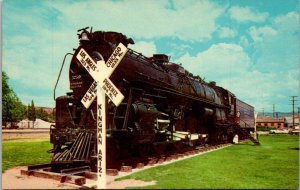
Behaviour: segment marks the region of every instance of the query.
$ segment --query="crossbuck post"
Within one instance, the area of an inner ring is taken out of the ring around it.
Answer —
[[[105,63],[104,60],[97,61],[97,64],[82,47],[76,56],[76,57],[93,78],[95,80],[81,100],[82,104],[88,109],[91,104],[97,95],[97,177],[97,188],[106,188],[106,101],[105,97],[108,96],[113,103],[117,106],[121,103],[124,98],[122,94],[112,82],[109,78],[115,69],[121,61],[125,55],[128,50],[121,42],[116,48],[113,53]]]
[[[97,177],[98,175],[97,182],[97,187],[100,188],[105,188],[106,186],[106,104],[105,93],[104,91],[100,89],[99,85],[98,84],[97,95]]]

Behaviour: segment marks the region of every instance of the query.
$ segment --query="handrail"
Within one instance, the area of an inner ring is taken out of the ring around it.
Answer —
[[[75,55],[71,53],[67,53],[64,57],[60,71],[55,85],[54,90],[54,102],[55,100],[55,93],[57,85],[59,81],[59,79],[61,75],[62,70],[64,65],[65,60],[68,55]]]
[[[245,122],[246,121],[240,120],[240,122],[243,122],[246,128],[248,125],[248,127],[252,127]]]

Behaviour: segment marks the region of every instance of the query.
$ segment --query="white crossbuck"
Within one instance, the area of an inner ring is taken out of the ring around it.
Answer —
[[[106,116],[105,109],[106,111],[105,95],[107,95],[113,103],[117,106],[121,103],[124,98],[123,94],[116,87],[109,78],[123,58],[128,50],[122,43],[120,43],[106,62],[103,60],[97,61],[97,64],[82,47],[76,56],[76,57],[92,77],[94,81],[86,93],[83,97],[81,101],[84,106],[88,109],[97,95],[97,147],[98,152],[97,157],[97,188],[106,188]]]

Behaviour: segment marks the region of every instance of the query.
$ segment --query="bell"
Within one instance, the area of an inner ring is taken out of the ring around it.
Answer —
[[[79,40],[89,41],[89,40],[88,36],[86,32],[83,32],[81,35],[81,39]]]

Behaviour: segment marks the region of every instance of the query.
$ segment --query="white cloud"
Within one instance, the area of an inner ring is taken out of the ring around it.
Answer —
[[[277,31],[271,27],[270,26],[258,27],[253,26],[251,27],[250,27],[249,31],[250,35],[255,42],[262,41],[263,41],[263,39],[267,37],[274,36],[277,34]]]
[[[237,34],[238,33],[234,30],[228,27],[221,27],[219,31],[218,32],[219,37],[222,38],[232,38],[236,36]]]
[[[12,81],[16,81],[16,87],[15,91],[19,94],[25,94],[17,87],[21,86],[30,90],[33,98],[37,98],[36,102],[44,102],[44,95],[37,96],[38,92],[42,91],[46,94],[53,94],[53,89],[61,64],[64,55],[68,52],[72,52],[72,48],[76,48],[78,44],[76,33],[77,29],[87,26],[93,26],[94,30],[98,30],[122,32],[129,37],[140,38],[140,40],[133,48],[149,56],[156,52],[156,48],[154,42],[146,42],[146,39],[164,37],[176,37],[188,41],[202,41],[211,38],[211,34],[216,30],[215,20],[224,10],[212,2],[204,1],[191,1],[187,3],[180,1],[174,1],[175,10],[168,8],[168,1],[162,0],[160,1],[81,1],[77,2],[49,1],[44,1],[29,8],[23,9],[8,3],[5,4],[4,20],[3,25],[5,29],[3,44],[3,68],[8,74]],[[66,91],[69,91],[69,84],[68,73],[69,61],[67,58],[58,87],[56,95],[64,95]],[[20,97],[24,102],[29,98]]]
[[[133,45],[132,46],[130,45],[129,47],[134,50],[141,53],[146,56],[150,57],[154,54],[157,53],[156,47],[154,43],[154,42],[139,41],[137,42]]]
[[[267,26],[257,27],[253,26],[249,28],[249,33],[254,41],[252,44],[252,47],[254,51],[260,54],[256,56],[255,66],[263,72],[278,72],[282,71],[287,72],[291,70],[295,70],[299,68],[299,36],[298,38],[299,30],[299,19],[295,12],[291,12],[284,15],[279,16],[274,18],[274,22],[270,23],[273,25]]]
[[[199,52],[196,56],[192,56],[187,53],[176,61],[182,63],[187,70],[193,72],[193,74],[198,75],[205,78],[206,81],[216,81],[218,85],[223,87],[229,90],[233,93],[240,99],[254,106],[257,111],[259,111],[263,108],[271,110],[270,105],[275,104],[282,110],[289,110],[287,106],[281,103],[287,101],[291,93],[297,93],[297,88],[299,81],[299,77],[295,78],[299,71],[281,72],[275,72],[265,73],[260,71],[258,67],[253,67],[253,62],[243,48],[236,44],[229,44],[221,43],[213,45],[203,52]]]
[[[32,10],[24,9],[21,14],[11,12],[9,8],[5,10],[3,25],[5,29],[3,36],[3,70],[6,71],[11,81],[14,85],[14,90],[25,105],[34,98],[36,105],[44,106],[53,105],[53,89],[62,63],[63,57],[67,52],[73,52],[72,49],[78,45],[76,30],[73,31],[72,28],[58,28],[55,18],[49,18],[51,19],[50,23],[43,20],[49,14],[47,8],[36,7],[32,7]],[[68,73],[70,56],[66,61],[56,93],[56,97],[60,95],[64,95],[66,91],[69,91],[69,84]],[[34,17],[30,16],[34,13]],[[47,103],[48,96],[50,98]]]
[[[298,31],[299,24],[298,12],[292,12],[276,17],[270,22],[250,27],[247,34],[241,34],[239,44],[221,43],[215,44],[194,56],[195,47],[191,48],[190,45],[212,39],[212,34],[219,28],[215,21],[223,14],[224,8],[217,5],[212,1],[174,1],[171,9],[168,0],[155,1],[71,1],[67,3],[63,1],[41,1],[42,7],[35,6],[30,9],[18,9],[6,9],[3,21],[4,36],[3,41],[3,69],[8,72],[9,77],[23,87],[29,89],[26,93],[19,89],[13,89],[22,96],[25,104],[33,98],[37,105],[47,103],[48,98],[52,101],[53,89],[61,64],[64,54],[71,51],[78,46],[76,30],[86,26],[93,26],[94,30],[117,31],[135,39],[138,43],[132,47],[138,51],[150,56],[158,50],[153,41],[162,37],[172,38],[172,43],[177,38],[181,39],[179,46],[176,42],[175,49],[171,48],[175,53],[174,57],[179,58],[174,62],[180,62],[190,71],[203,77],[208,81],[213,80],[232,91],[239,97],[260,109],[277,102],[271,102],[274,98],[280,102],[288,102],[288,97],[298,93],[299,81],[298,69],[299,55]],[[267,20],[268,13],[257,11],[251,8],[235,6],[228,10],[231,18],[238,22],[262,22]],[[67,59],[57,91],[57,96],[65,94],[69,89],[68,69],[70,60]],[[222,37],[237,37],[237,32],[228,27],[222,27],[223,32],[218,34]],[[259,55],[250,58],[241,46],[246,47]],[[49,17],[49,12],[56,12],[55,17]],[[36,93],[43,91],[43,94]]]
[[[187,70],[191,71],[195,74],[199,74],[200,76],[204,77],[208,80],[215,80],[216,78],[221,79],[230,78],[235,75],[237,75],[241,72],[245,71],[245,69],[249,67],[250,60],[247,54],[246,54],[241,46],[234,44],[221,43],[213,45],[205,51],[199,53],[195,56],[193,56],[186,54],[177,60],[179,62],[183,64],[183,66],[187,68]]]
[[[274,19],[274,22],[276,26],[284,31],[298,31],[299,29],[299,14],[295,12],[290,12],[285,15],[278,16],[278,17]]]
[[[286,104],[284,103],[288,101],[290,94],[288,93],[293,93],[296,91],[295,86],[295,81],[291,81],[286,77],[285,73],[263,73],[256,70],[247,70],[231,78],[227,78],[220,81],[219,84],[233,92],[238,98],[254,106],[256,110],[260,111],[263,107],[267,110],[271,111],[272,104],[276,104],[279,109],[288,111]]]
[[[14,48],[6,48],[3,54],[3,62],[4,60],[3,68],[8,74],[11,78],[20,82],[24,85],[28,85],[28,87],[37,87],[43,89],[48,89],[53,87],[65,53],[72,52],[72,44],[65,43],[69,40],[61,40],[58,34],[47,31],[40,33],[36,32],[34,27],[32,27],[33,33],[32,37],[15,36],[12,38],[5,38],[5,45],[9,45]],[[68,67],[68,63],[65,64],[65,70]],[[64,35],[63,39],[68,39],[68,37]],[[16,41],[16,39],[25,39],[21,41]],[[27,43],[28,40],[31,43]]]
[[[240,39],[239,44],[241,44],[241,46],[246,47],[250,46],[249,45],[249,41],[247,37],[243,36],[241,36]]]
[[[179,0],[173,2],[175,10],[167,7],[168,1],[160,0],[162,1],[86,1],[74,2],[66,4],[61,2],[55,2],[48,5],[62,12],[59,18],[61,23],[65,23],[72,28],[77,28],[89,25],[96,26],[101,26],[97,29],[119,31],[127,35],[139,38],[174,37],[184,40],[188,40],[203,41],[211,38],[211,34],[216,30],[216,20],[224,10],[211,1],[192,1],[184,2]]]
[[[175,60],[182,56],[188,52],[193,50],[193,47],[187,43],[182,42],[180,43],[176,42],[178,43],[171,42],[169,43],[168,43],[170,47],[164,52],[162,53],[168,54],[166,55],[170,56],[170,61],[173,61],[175,58]]]
[[[268,15],[269,14],[265,12],[261,13],[250,8],[251,7],[246,7],[234,6],[229,9],[229,11],[230,17],[238,22],[250,22],[248,21],[255,22],[263,22],[267,19]]]

